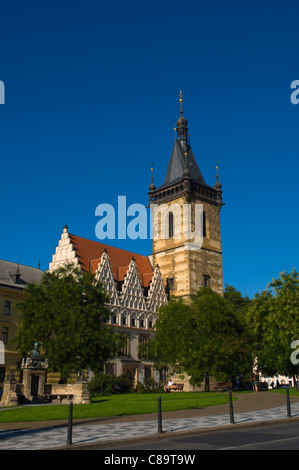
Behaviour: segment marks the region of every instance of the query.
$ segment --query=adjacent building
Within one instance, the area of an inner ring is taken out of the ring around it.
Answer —
[[[3,383],[6,373],[10,370],[17,370],[18,363],[21,359],[16,349],[16,344],[14,340],[16,336],[20,321],[20,317],[17,305],[20,301],[24,299],[24,289],[27,283],[37,283],[41,280],[43,273],[40,269],[0,259],[0,343],[2,354],[0,354],[0,384]]]
[[[167,297],[159,266],[152,267],[148,257],[110,246],[69,233],[67,225],[65,226],[49,268],[50,273],[68,262],[84,270],[90,270],[106,289],[110,300],[108,306],[111,312],[110,326],[127,335],[127,340],[119,357],[105,364],[105,372],[118,376],[127,371],[131,375],[133,384],[142,383],[151,376],[157,381],[161,379],[159,372],[154,370],[151,363],[140,358],[138,350],[140,343],[146,343],[152,334],[158,310],[160,306],[167,303]]]

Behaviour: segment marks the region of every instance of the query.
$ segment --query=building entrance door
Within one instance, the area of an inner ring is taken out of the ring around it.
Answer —
[[[32,376],[31,387],[31,396],[33,397],[37,397],[38,395],[39,377],[38,375],[34,375]]]

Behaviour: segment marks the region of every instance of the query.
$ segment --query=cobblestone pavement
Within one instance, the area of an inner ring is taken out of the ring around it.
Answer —
[[[163,433],[171,434],[173,433],[224,427],[245,424],[249,425],[264,422],[288,419],[286,404],[268,409],[266,404],[262,405],[264,397],[260,396],[260,399],[251,397],[235,403],[234,408],[243,410],[246,406],[249,411],[234,412],[234,424],[230,424],[230,415],[228,406],[221,406],[203,410],[189,410],[185,412],[173,413],[165,413],[166,419],[162,413],[163,420],[162,425]],[[158,427],[156,415],[148,415],[142,419],[139,414],[138,418],[133,416],[112,420],[100,420],[96,422],[73,424],[72,441],[74,445],[100,443],[108,443],[129,439],[138,439],[157,435]],[[64,425],[42,427],[20,427],[13,429],[6,429],[0,430],[0,450],[33,450],[57,448],[61,448],[66,445],[67,435],[67,421]],[[299,419],[299,400],[291,404],[291,416]],[[259,408],[264,405],[264,409],[249,410],[251,408]],[[283,396],[277,400],[284,400]],[[222,414],[223,409],[228,412]],[[181,416],[176,418],[170,416]]]

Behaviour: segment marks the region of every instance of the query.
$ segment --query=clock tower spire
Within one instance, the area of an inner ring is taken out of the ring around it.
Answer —
[[[157,187],[152,183],[149,189],[149,201],[154,214],[153,218],[153,265],[158,264],[165,282],[168,286],[171,294],[188,298],[204,286],[209,286],[217,292],[223,293],[222,255],[220,223],[220,213],[222,205],[222,187],[219,181],[217,164],[217,181],[214,187],[206,183],[195,158],[188,137],[188,123],[183,111],[183,99],[181,90],[180,95],[180,116],[176,123],[176,137],[171,154],[165,178],[163,184]],[[200,246],[194,242],[195,229],[200,224],[201,242]],[[186,233],[186,224],[190,230]]]

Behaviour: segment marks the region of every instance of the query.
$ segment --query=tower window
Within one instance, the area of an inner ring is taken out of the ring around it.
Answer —
[[[169,234],[169,238],[172,238],[174,235],[174,219],[173,214],[174,213],[170,212],[168,218],[168,224]]]
[[[203,275],[203,281],[204,287],[210,287],[210,282],[211,276],[207,275]]]
[[[206,234],[206,213],[207,212],[203,211],[203,237],[204,237],[208,236]]]
[[[168,279],[167,277],[167,285],[170,292],[172,292],[174,289],[174,279],[173,277],[169,277]]]

